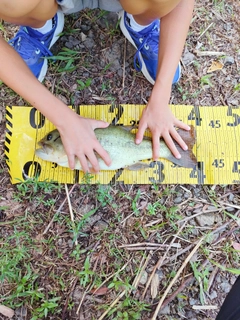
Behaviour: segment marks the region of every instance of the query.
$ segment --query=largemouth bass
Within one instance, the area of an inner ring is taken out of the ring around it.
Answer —
[[[135,143],[135,134],[130,132],[129,127],[117,126],[110,126],[103,129],[95,129],[95,135],[102,146],[110,155],[112,162],[111,166],[108,167],[100,157],[96,154],[99,162],[100,170],[116,170],[121,168],[125,168],[131,170],[136,170],[148,167],[146,163],[140,162],[143,160],[152,159],[152,143],[151,138],[144,138],[141,144],[137,145]],[[41,140],[37,143],[42,147],[36,150],[36,155],[40,158],[44,160],[56,163],[60,166],[68,167],[68,159],[58,130],[54,130],[49,133]],[[159,158],[164,158],[182,167],[193,168],[197,163],[196,158],[192,151],[192,148],[195,142],[195,131],[193,126],[191,126],[191,130],[187,131],[180,129],[177,131],[188,146],[188,150],[186,152],[175,142],[177,148],[181,155],[181,159],[176,159],[162,139],[160,141],[160,151]],[[79,161],[76,157],[75,168],[81,170],[81,166]],[[90,162],[88,167],[91,167]]]

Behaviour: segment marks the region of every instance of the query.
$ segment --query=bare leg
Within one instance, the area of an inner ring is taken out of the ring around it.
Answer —
[[[57,11],[58,6],[55,0],[0,0],[0,18],[8,22],[13,23],[18,25],[22,25],[37,28],[39,28],[43,26],[47,20],[53,18]]]
[[[180,1],[180,0],[167,1],[157,0],[131,0],[133,1],[125,0],[120,0],[120,2],[124,10],[129,13],[133,15],[136,22],[142,25],[147,25],[154,21],[155,20],[160,18],[164,16],[174,9]]]

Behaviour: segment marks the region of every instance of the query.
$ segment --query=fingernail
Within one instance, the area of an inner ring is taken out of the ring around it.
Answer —
[[[179,154],[175,157],[178,159],[182,158],[181,157],[181,155]]]
[[[184,147],[185,152],[187,149],[188,151],[188,146],[186,144]]]
[[[136,144],[139,144],[141,142],[139,141],[141,140],[137,139],[135,140]]]

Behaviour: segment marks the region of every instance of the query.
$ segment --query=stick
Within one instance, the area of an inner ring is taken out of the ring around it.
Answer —
[[[196,52],[197,56],[201,57],[206,56],[223,56],[227,54],[224,52],[207,51],[200,51],[196,50]]]
[[[176,239],[177,235],[181,232],[185,225],[185,222],[180,228],[177,233],[173,238],[163,257],[160,258],[154,268],[149,278],[143,293],[142,295],[142,299],[143,299],[150,284],[157,269],[159,269],[162,265],[162,264],[168,253],[168,252],[172,246],[172,245]]]
[[[68,203],[70,214],[71,220],[73,223],[74,225],[74,218],[73,214],[72,207],[70,199],[68,190],[67,185],[66,183],[65,185],[65,189],[67,197]],[[76,238],[75,245],[78,245],[77,239]]]
[[[209,28],[210,30],[210,28],[214,23],[213,21],[202,33],[198,38],[198,40],[206,33]]]
[[[172,287],[174,283],[175,283],[179,276],[190,260],[197,250],[198,250],[202,243],[204,239],[204,237],[202,237],[192,251],[188,256],[178,271],[175,276],[170,283],[164,293],[158,304],[153,316],[151,320],[156,320],[158,315],[158,313],[168,293]]]
[[[65,203],[67,199],[67,198],[66,196],[64,200],[56,212],[48,225],[45,229],[43,233],[43,235],[47,233],[51,226],[56,216],[61,210]],[[69,196],[71,194],[74,189],[76,185],[75,183],[69,192]]]

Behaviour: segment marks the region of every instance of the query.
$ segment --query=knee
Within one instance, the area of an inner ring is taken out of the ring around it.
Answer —
[[[39,4],[40,0],[0,0],[0,17],[4,19],[6,18],[4,17],[11,17],[15,18],[22,17],[27,15]]]
[[[10,17],[10,20],[17,20],[18,18],[27,17],[35,17],[39,16],[40,19],[42,15],[43,14],[47,14],[53,10],[57,7],[57,4],[55,0],[0,0],[0,17],[1,19],[8,21]]]

